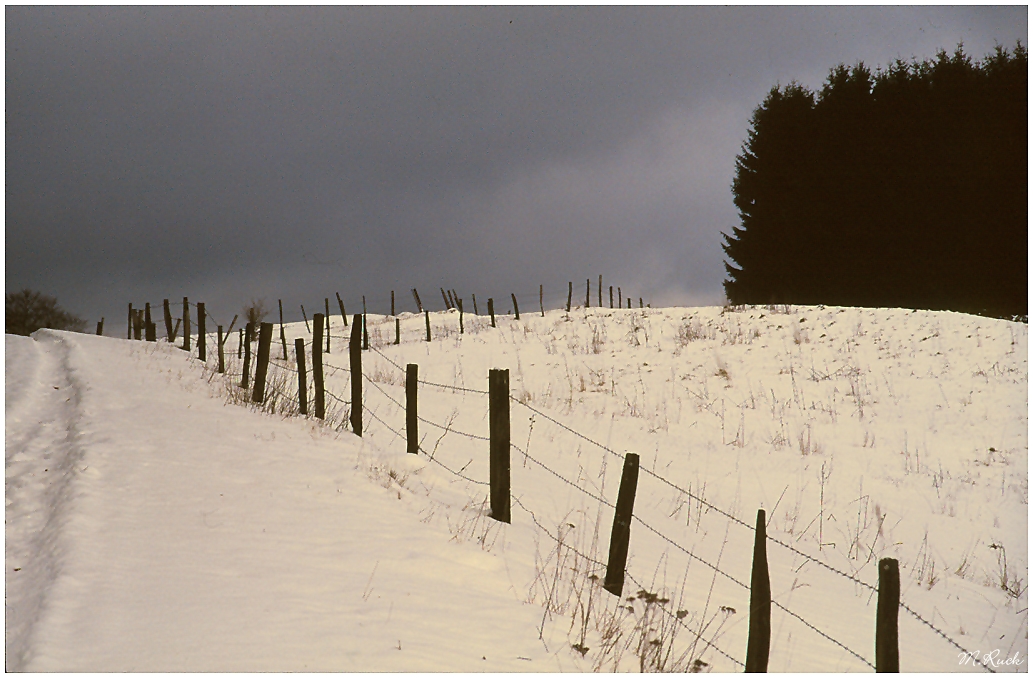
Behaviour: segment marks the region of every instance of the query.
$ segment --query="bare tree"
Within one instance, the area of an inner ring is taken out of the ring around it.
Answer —
[[[264,299],[256,300],[252,298],[251,302],[244,307],[242,314],[246,322],[251,323],[256,328],[262,323],[269,313],[269,309],[266,307],[266,303]]]
[[[86,322],[80,318],[60,308],[55,298],[29,289],[23,290],[5,295],[6,333],[27,336],[39,329],[44,328],[81,332],[85,330]]]

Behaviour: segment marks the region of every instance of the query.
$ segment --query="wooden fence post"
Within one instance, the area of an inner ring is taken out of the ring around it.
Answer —
[[[568,280],[568,297],[566,307],[566,312],[569,313],[571,308],[572,294],[572,282]]]
[[[172,318],[168,299],[164,299],[163,304],[164,320],[166,329],[167,343],[173,343],[175,339],[175,335],[173,329]]]
[[[190,315],[188,297],[183,297],[183,328],[184,344],[182,349],[189,352],[191,350],[190,339]]]
[[[295,348],[298,378],[299,413],[302,415],[308,415],[307,398],[307,385],[305,361],[305,343],[303,338],[296,338],[295,343]]]
[[[542,317],[546,317],[545,316],[543,301],[543,286],[544,285],[540,284],[539,298],[540,302],[540,308]]]
[[[135,317],[132,303],[128,303],[128,321],[127,340],[133,340],[134,319]]]
[[[280,334],[283,354],[282,358],[284,362],[288,359],[284,325],[283,319],[282,300],[278,299],[279,314]]]
[[[156,325],[152,322],[147,322],[145,329],[145,337],[146,341],[151,342],[156,342]]]
[[[329,354],[330,352],[330,330],[331,326],[330,319],[329,306],[329,302],[328,298],[325,298],[325,313],[326,335],[326,353]]]
[[[134,336],[135,340],[141,340],[144,338],[142,332],[144,328],[143,317],[143,309],[137,309],[134,314]]]
[[[519,320],[520,317],[518,304],[515,294],[511,293],[511,297],[514,305],[515,317],[516,320]]]
[[[750,608],[745,673],[767,672],[770,643],[771,624],[770,620],[771,602],[770,580],[766,555],[766,515],[764,509],[759,509],[757,515],[750,593]]]
[[[96,331],[96,335],[99,336],[103,336],[104,317],[102,317],[100,321],[97,324]]]
[[[644,307],[643,304],[643,299],[640,297],[639,299],[640,309]]]
[[[612,310],[614,307],[613,290],[613,286],[609,286],[609,306]]]
[[[217,337],[218,373],[223,374],[225,370],[224,342],[223,333],[223,326],[219,325],[217,327]]]
[[[344,305],[338,293],[334,292],[338,302],[342,318],[344,327],[348,327],[348,322]]]
[[[418,312],[423,312],[424,310],[416,288],[412,288],[412,292],[417,306]]]
[[[365,310],[365,302],[364,305],[364,310],[362,316],[362,346],[363,350],[369,350],[369,339],[367,323],[367,316]]]
[[[175,322],[175,325],[173,329],[172,338],[170,343],[174,343],[175,339],[178,335],[178,332],[180,327],[181,319],[177,318]]]
[[[511,523],[510,506],[510,441],[509,370],[491,369],[489,373],[489,397],[490,503],[491,517],[499,522]]]
[[[632,518],[639,466],[639,456],[634,453],[627,453],[625,458],[612,527],[607,568],[604,583],[604,589],[619,597],[622,593],[630,538],[630,526]]]
[[[884,558],[879,561],[879,577],[876,631],[876,672],[884,672],[899,673],[898,625],[898,616],[900,592],[899,568],[897,559]]]
[[[244,328],[240,328],[238,331],[238,345],[237,358],[241,360],[244,343]]]
[[[477,307],[476,298],[475,294],[471,293],[472,299],[472,301],[474,309],[474,315],[479,315],[478,309]]]
[[[453,308],[442,286],[440,289],[446,309],[447,310]]]
[[[599,276],[598,291],[598,307],[602,308],[602,287],[603,289],[602,280],[603,277],[601,273]]]
[[[395,319],[395,326],[396,334],[394,342],[395,346],[400,344],[400,320],[397,316]]]
[[[150,304],[149,302],[145,302],[145,325],[146,341],[154,341],[157,339],[151,339],[150,326],[152,322]]]
[[[263,322],[260,326],[258,350],[256,368],[256,373],[252,398],[252,402],[257,403],[264,403],[264,398],[265,384],[269,362],[273,327],[272,323]]]
[[[407,453],[419,454],[417,403],[418,364],[406,364],[406,429]]]
[[[426,333],[426,341],[429,342],[431,341],[431,328],[429,316],[429,311],[424,310],[425,315]]]
[[[496,322],[495,318],[493,302],[493,298],[488,298],[488,311],[491,318],[491,325],[494,329],[496,326]]]
[[[617,307],[618,309],[623,308],[623,304],[621,288],[618,285],[618,302]]]
[[[325,408],[324,379],[322,357],[322,335],[324,324],[323,314],[316,313],[313,317],[312,358],[313,380],[315,392],[314,396],[315,406],[315,416],[320,419],[325,419]]]
[[[585,307],[586,309],[590,307],[590,279],[586,279],[586,302]]]
[[[450,308],[456,308],[456,298],[452,290],[449,290],[448,293],[449,304]]]
[[[301,309],[303,314],[303,318],[305,322],[306,326],[306,330],[311,334],[312,332],[303,304],[300,304]]]
[[[206,318],[205,305],[202,301],[197,304],[198,320],[198,357],[202,362],[206,362]]]
[[[629,296],[629,298],[627,301],[627,308],[630,309],[632,308],[632,300]]]
[[[240,385],[241,388],[248,389],[250,368],[250,358],[251,354],[250,347],[254,330],[251,322],[248,322],[245,326],[242,339],[243,351],[242,374]]]
[[[394,316],[396,315],[395,310],[395,294],[394,290],[391,290],[391,315]]]
[[[459,324],[460,334],[464,334],[464,315],[463,304],[462,299],[457,299],[457,304],[459,312]]]
[[[356,314],[353,319],[353,323],[349,348],[351,376],[351,413],[350,420],[353,433],[361,438],[363,429],[362,379],[361,356],[360,343],[362,335],[362,316]]]

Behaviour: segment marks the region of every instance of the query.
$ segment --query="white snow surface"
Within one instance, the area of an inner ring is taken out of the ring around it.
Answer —
[[[904,608],[898,613],[902,671],[1028,671],[1028,326],[956,313],[825,307],[748,307],[744,308],[583,309],[490,318],[453,312],[430,314],[433,340],[426,343],[424,315],[401,314],[398,346],[393,316],[368,316],[370,350],[363,352],[364,430],[360,438],[349,430],[349,327],[334,317],[326,366],[327,420],[297,415],[294,338],[311,338],[305,322],[285,325],[288,361],[275,331],[266,405],[253,405],[241,387],[236,331],[226,342],[227,376],[216,373],[216,335],[207,335],[208,362],[174,346],[52,331],[5,337],[6,668],[17,671],[434,671],[743,670],[749,621],[751,569],[757,509],[765,509],[772,600],[770,671],[871,671],[880,558],[898,559]],[[512,525],[493,521],[488,508],[488,374],[491,367],[510,370]],[[621,599],[601,590],[623,457],[629,451],[641,458],[625,585]],[[405,454],[405,364],[418,363],[421,455]]]

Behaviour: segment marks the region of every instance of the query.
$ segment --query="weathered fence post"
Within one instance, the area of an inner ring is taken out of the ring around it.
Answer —
[[[176,337],[177,337],[181,322],[181,319],[177,318],[175,322],[175,325],[173,329],[172,337],[169,343],[174,343]]]
[[[150,327],[152,323],[150,304],[149,302],[145,302],[145,325],[146,341],[157,341],[151,338],[152,335]]]
[[[282,358],[284,362],[288,359],[284,325],[283,319],[282,300],[278,299],[279,314],[280,334],[283,354]]]
[[[330,336],[331,332],[330,330],[331,326],[330,319],[329,306],[329,302],[328,298],[325,298],[325,313],[326,335],[326,353],[329,354],[330,352]]]
[[[475,294],[471,293],[472,301],[474,309],[474,315],[479,315],[478,309],[477,307],[476,298]]]
[[[245,326],[242,339],[243,351],[242,376],[240,386],[242,388],[247,389],[249,384],[250,362],[251,351],[250,346],[254,331],[252,322],[248,322]]]
[[[566,307],[566,312],[569,313],[571,308],[572,296],[572,281],[568,281],[568,295]]]
[[[344,327],[348,327],[348,322],[344,305],[338,293],[334,292],[338,302],[342,318]]]
[[[217,327],[217,337],[218,373],[223,374],[225,370],[224,343],[223,332],[223,326],[219,325]]]
[[[406,364],[406,429],[407,453],[419,454],[417,402],[418,365],[414,364]]]
[[[509,370],[491,369],[489,373],[489,432],[490,466],[489,470],[490,486],[490,502],[491,518],[501,522],[510,523],[510,420],[509,397]]]
[[[640,296],[639,301],[640,309],[644,307],[643,304],[643,300]]]
[[[201,302],[197,303],[198,317],[198,359],[206,363],[206,317],[205,304]]]
[[[429,342],[431,341],[431,329],[429,317],[429,311],[424,311],[425,316],[426,332],[426,341]]]
[[[313,317],[312,358],[312,365],[314,389],[314,402],[315,416],[320,419],[325,419],[324,379],[322,357],[322,335],[324,324],[323,314],[316,313]]]
[[[305,361],[305,347],[303,338],[296,338],[295,343],[295,348],[298,378],[299,413],[302,415],[308,415],[307,398],[307,385]]]
[[[152,322],[147,322],[145,329],[145,337],[146,341],[151,342],[156,342],[156,325]]]
[[[273,327],[272,323],[263,322],[260,326],[258,350],[256,368],[256,373],[252,398],[252,402],[257,403],[264,403],[264,398],[265,384],[269,362]]]
[[[585,308],[590,308],[590,279],[586,279],[586,301]]]
[[[446,309],[447,310],[453,308],[442,286],[440,289]]]
[[[244,343],[244,328],[240,328],[238,331],[238,345],[237,358],[241,360]]]
[[[369,339],[367,323],[367,317],[365,309],[365,299],[364,302],[364,310],[362,316],[362,346],[363,350],[369,350]]]
[[[394,316],[396,315],[395,310],[395,294],[394,290],[391,290],[391,315]]]
[[[133,340],[134,319],[135,317],[132,303],[128,303],[128,321],[127,340]]]
[[[459,312],[459,326],[460,334],[464,334],[464,315],[463,304],[462,299],[457,299],[457,304]]]
[[[496,322],[495,318],[493,302],[493,298],[488,298],[488,311],[491,318],[491,325],[494,329],[496,326]]]
[[[629,296],[629,298],[627,301],[627,308],[630,309],[632,308],[632,300]]]
[[[362,316],[356,314],[353,319],[353,323],[349,347],[351,376],[351,414],[350,419],[353,433],[361,437],[363,428],[362,405],[362,376],[360,343],[363,323]]]
[[[540,284],[539,296],[540,304],[540,308],[542,317],[545,317],[544,307],[543,300],[543,286],[544,285]]]
[[[511,293],[511,297],[514,305],[515,317],[516,320],[519,320],[520,317],[518,304],[515,294]]]
[[[400,320],[397,316],[395,319],[395,326],[396,334],[394,342],[395,346],[400,344]]]
[[[602,308],[602,288],[603,290],[602,279],[603,277],[601,273],[599,276],[598,289],[598,307]]]
[[[303,318],[305,322],[306,326],[306,330],[311,334],[312,332],[303,304],[300,304],[301,309],[303,314]]]
[[[747,649],[745,667],[746,673],[766,672],[769,656],[771,625],[770,619],[771,603],[770,583],[766,553],[766,515],[764,509],[759,509],[757,515],[750,593],[750,608]]]
[[[617,596],[622,596],[630,537],[630,526],[632,518],[639,466],[639,456],[634,453],[627,453],[625,458],[612,527],[607,568],[604,583],[604,589]]]
[[[142,340],[143,336],[142,332],[144,328],[143,317],[143,309],[139,309],[135,311],[134,318],[134,336],[135,340]]]
[[[183,297],[183,328],[184,344],[182,349],[189,352],[191,350],[190,339],[190,315],[188,297]]]
[[[103,336],[104,317],[102,317],[100,321],[97,324],[96,331],[96,335],[99,336]]]
[[[609,286],[609,308],[613,309],[614,307],[613,290],[613,285]]]
[[[172,318],[168,299],[164,299],[163,304],[164,320],[166,329],[167,343],[173,343],[175,339],[172,322]]]
[[[897,559],[884,558],[879,561],[879,577],[876,631],[876,672],[884,672],[899,673],[898,625],[898,616],[900,592],[899,567]]]
[[[417,306],[418,312],[422,312],[424,311],[418,292],[416,288],[412,288],[412,292]]]

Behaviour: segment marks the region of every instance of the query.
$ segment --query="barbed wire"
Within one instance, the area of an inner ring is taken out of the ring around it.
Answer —
[[[605,569],[608,565],[581,552],[577,549],[562,541],[551,533],[548,528],[541,524],[534,513],[523,504],[518,497],[512,496],[513,502],[530,516],[533,523],[551,539],[561,546],[567,549],[586,561]],[[675,614],[666,609],[662,604],[656,607],[699,640],[703,641],[706,645],[739,666],[745,668],[745,664],[724,651],[715,644],[687,625]],[[644,586],[634,578],[627,568],[623,574],[640,590],[645,590]]]
[[[422,422],[442,430],[469,438],[483,441],[490,442],[490,437],[469,433],[452,428],[448,426],[444,426],[423,417],[417,414],[417,419]],[[371,384],[383,395],[400,409],[406,412],[406,407],[381,388],[378,383],[369,378],[366,374],[362,374],[366,381]]]

